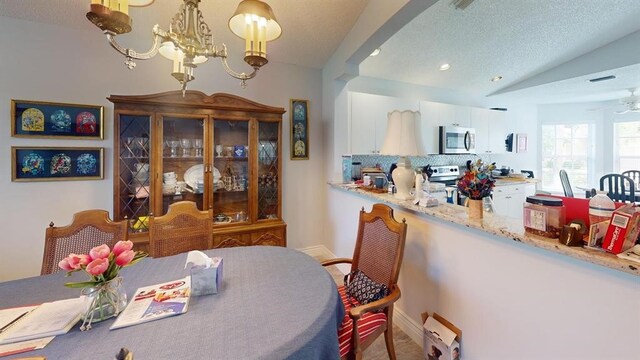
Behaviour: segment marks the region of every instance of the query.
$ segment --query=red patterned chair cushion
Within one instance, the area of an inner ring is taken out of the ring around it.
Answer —
[[[337,287],[345,308],[345,315],[342,323],[338,331],[338,336],[340,351],[340,356],[343,357],[352,349],[351,339],[353,330],[353,322],[348,313],[353,306],[351,302],[353,302],[356,306],[360,304],[352,297],[348,300],[345,287],[341,285]],[[386,315],[382,312],[377,313],[365,313],[358,321],[358,332],[360,336],[360,340],[363,341],[372,333],[387,321]]]

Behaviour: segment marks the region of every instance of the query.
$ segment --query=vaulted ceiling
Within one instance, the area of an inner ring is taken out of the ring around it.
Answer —
[[[447,89],[462,90],[470,94],[498,99],[528,99],[538,103],[576,101],[590,101],[614,99],[628,95],[628,89],[640,87],[640,7],[638,0],[475,0],[464,10],[455,9],[452,0],[440,0],[417,16],[381,45],[381,55],[365,59],[359,66],[360,75]],[[269,45],[269,60],[308,67],[322,68],[351,29],[369,1],[365,0],[306,0],[302,1],[268,0],[283,28],[282,37]],[[53,24],[95,32],[100,39],[100,31],[85,19],[89,0],[0,0],[0,15]],[[180,5],[181,0],[156,0],[151,6],[129,10],[135,23],[132,33],[120,36],[119,41],[138,50],[145,51],[151,39],[151,27],[156,23],[165,29]],[[228,44],[231,56],[242,53],[243,42],[228,30],[227,23],[239,1],[219,0],[204,0],[200,6],[205,20],[211,27],[215,42]],[[587,79],[603,75],[617,75],[615,80],[590,84]],[[444,62],[452,66],[447,72],[438,69]],[[504,77],[500,82],[490,82],[491,78],[498,75]],[[623,40],[627,42],[619,46],[606,46]]]

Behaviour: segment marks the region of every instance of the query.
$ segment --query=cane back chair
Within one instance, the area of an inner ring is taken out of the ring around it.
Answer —
[[[341,284],[338,289],[345,306],[346,315],[339,330],[340,356],[344,359],[361,359],[363,350],[369,346],[380,334],[384,333],[387,351],[390,359],[395,359],[392,328],[393,304],[401,295],[397,282],[402,261],[405,243],[407,225],[404,219],[400,223],[393,218],[393,209],[383,204],[374,204],[370,213],[360,210],[358,232],[354,252],[352,259],[342,258],[325,261],[321,265],[326,266],[342,263],[351,263],[351,271],[360,270],[375,282],[386,285],[389,290],[389,294],[383,298],[364,305],[359,304],[352,298],[347,296],[345,286]]]
[[[121,240],[124,241],[128,239],[128,223],[126,220],[118,222],[112,222],[106,210],[86,210],[74,214],[71,224],[63,227],[56,227],[52,221],[46,230],[45,239],[45,245],[41,271],[41,275],[50,274],[61,270],[58,266],[59,262],[71,253],[84,254],[88,254],[93,247],[105,244],[112,248],[115,243]]]
[[[149,248],[151,257],[160,257],[173,255],[184,252],[194,250],[204,250],[210,248],[212,244],[213,229],[212,228],[213,223],[212,210],[206,211],[200,211],[196,206],[195,202],[189,201],[179,201],[170,205],[166,214],[158,217],[151,216],[149,222]]]

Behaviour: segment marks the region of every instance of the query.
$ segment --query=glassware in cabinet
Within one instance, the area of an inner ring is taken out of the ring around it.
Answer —
[[[139,232],[146,231],[148,226],[147,216],[151,210],[150,197],[150,160],[152,159],[150,149],[150,126],[152,115],[117,114],[118,148],[116,169],[116,175],[118,179],[118,184],[115,196],[117,200],[113,215],[116,220],[129,219],[132,232]]]
[[[249,196],[250,192],[249,173],[250,166],[248,149],[250,134],[249,120],[236,120],[214,119],[213,155],[213,205],[214,219],[216,223],[246,222],[249,218]]]
[[[162,206],[161,215],[166,214],[170,204],[184,200],[194,201],[199,210],[206,210],[206,202],[204,196],[206,186],[205,174],[206,160],[203,153],[203,148],[205,136],[205,125],[208,119],[201,117],[161,115],[162,131],[161,148],[157,149],[162,152],[162,175],[157,178],[162,181],[159,186],[162,194]]]
[[[257,176],[258,198],[258,219],[275,219],[279,218],[279,183],[280,179],[278,178],[279,170],[278,166],[279,162],[280,149],[278,148],[279,130],[280,123],[258,121],[258,172]]]

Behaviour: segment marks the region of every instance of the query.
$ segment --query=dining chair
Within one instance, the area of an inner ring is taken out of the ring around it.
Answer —
[[[117,242],[121,240],[125,241],[128,237],[128,221],[124,220],[119,222],[112,221],[109,217],[109,213],[104,210],[95,209],[82,211],[74,214],[71,224],[63,227],[56,227],[52,221],[46,230],[44,251],[41,271],[41,275],[51,274],[63,270],[58,267],[58,263],[71,253],[82,254],[88,254],[92,248],[106,243],[111,248]]]
[[[401,294],[397,281],[403,257],[407,226],[404,218],[401,223],[394,219],[392,207],[382,204],[374,204],[370,213],[366,213],[362,207],[359,215],[358,230],[353,257],[333,259],[322,262],[323,267],[340,263],[351,263],[351,274],[359,270],[376,283],[386,285],[389,290],[389,294],[382,298],[363,305],[348,294],[344,284],[337,287],[345,307],[346,314],[338,332],[340,347],[340,356],[344,359],[361,359],[363,350],[367,348],[380,334],[384,333],[387,351],[390,359],[396,359],[393,341],[392,324],[394,302],[400,298]]]
[[[573,198],[574,196],[568,177],[567,172],[563,169],[561,169],[559,173],[561,182],[563,189],[565,197],[569,197]]]
[[[200,211],[196,206],[195,202],[189,201],[180,201],[175,203],[170,204],[167,213],[162,216],[151,216],[149,220],[149,248],[151,257],[161,257],[173,255],[184,252],[194,250],[204,250],[211,247],[213,234],[212,229],[213,222],[212,209],[208,211]]]
[[[600,190],[609,192],[607,194],[613,201],[620,202],[635,202],[635,185],[633,180],[629,177],[618,174],[606,174],[600,178]]]
[[[622,171],[621,175],[626,176],[632,179],[635,185],[636,184],[640,184],[640,170],[628,170],[623,172]]]

